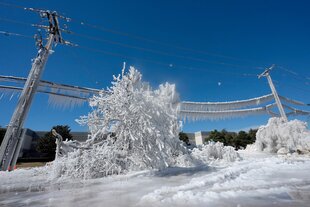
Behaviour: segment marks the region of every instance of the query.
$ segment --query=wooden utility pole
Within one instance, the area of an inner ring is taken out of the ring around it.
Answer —
[[[59,26],[57,13],[46,10],[29,9],[29,10],[39,12],[42,18],[48,18],[49,26],[39,25],[35,25],[39,27],[46,29],[48,33],[48,37],[45,46],[42,45],[42,39],[39,45],[40,45],[38,53],[36,57],[33,62],[32,67],[28,76],[26,82],[22,91],[16,107],[9,124],[3,141],[0,150],[0,170],[4,171],[9,170],[9,171],[14,169],[19,152],[22,140],[21,139],[22,129],[28,113],[35,94],[39,85],[41,77],[43,73],[45,66],[54,43],[67,43],[62,39]]]
[[[263,77],[263,76],[267,78],[268,82],[274,97],[278,108],[281,116],[284,120],[286,122],[288,121],[287,117],[281,102],[275,87],[273,83],[270,75],[270,71],[275,67],[274,63],[272,66],[268,68],[261,74],[257,77],[259,78]]]

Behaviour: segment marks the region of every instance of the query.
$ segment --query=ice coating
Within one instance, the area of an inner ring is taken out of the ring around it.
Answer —
[[[293,120],[286,122],[280,118],[270,118],[266,126],[261,126],[258,131],[256,135],[256,139],[255,146],[257,150],[276,153],[278,150],[285,151],[281,148],[283,148],[290,152],[295,152],[299,151],[300,153],[304,153],[309,152],[310,148],[310,132],[307,128],[307,123],[297,120]]]

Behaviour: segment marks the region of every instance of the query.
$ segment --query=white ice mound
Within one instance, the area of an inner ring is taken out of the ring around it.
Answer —
[[[307,128],[307,123],[298,120],[294,120],[286,122],[280,118],[270,118],[266,126],[261,126],[258,131],[256,135],[256,140],[255,145],[257,150],[275,153],[279,151],[282,153],[287,150],[289,152],[299,152],[304,153],[309,152],[310,148],[310,132]]]
[[[215,160],[221,160],[225,162],[232,162],[240,159],[240,157],[238,153],[233,147],[229,146],[224,146],[224,144],[220,142],[208,142],[210,143],[203,145],[197,147],[199,148],[194,148],[192,151],[192,156],[196,159],[201,161],[207,164]]]
[[[177,114],[179,103],[178,95],[175,90],[175,85],[168,84],[160,85],[157,90],[153,90],[149,84],[142,81],[142,74],[132,67],[126,75],[122,70],[122,74],[114,78],[108,94],[104,93],[93,97],[90,101],[90,105],[93,110],[86,116],[77,121],[82,124],[88,124],[90,131],[89,140],[65,156],[61,157],[53,163],[53,167],[54,177],[66,176],[86,179],[100,177],[113,174],[125,173],[129,171],[149,169],[159,169],[181,163],[187,163],[179,160],[183,157],[187,159],[190,156],[183,156],[189,153],[178,138],[179,128],[179,123]]]

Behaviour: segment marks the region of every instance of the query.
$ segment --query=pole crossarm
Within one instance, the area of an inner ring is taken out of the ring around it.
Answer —
[[[285,112],[283,108],[282,104],[275,87],[272,81],[272,79],[270,75],[271,70],[275,67],[275,65],[274,63],[271,67],[267,68],[264,72],[259,75],[258,76],[259,80],[262,77],[266,77],[271,90],[277,105],[279,111],[283,120],[287,122],[288,120]]]

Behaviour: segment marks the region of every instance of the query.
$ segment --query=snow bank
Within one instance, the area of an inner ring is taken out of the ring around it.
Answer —
[[[78,122],[89,126],[90,132],[90,136],[86,143],[53,163],[53,176],[56,177],[64,176],[80,178],[94,178],[114,174],[125,173],[129,171],[149,169],[160,169],[178,164],[187,165],[192,162],[187,150],[183,145],[178,136],[180,129],[177,113],[178,113],[179,99],[175,89],[175,86],[167,83],[159,86],[158,90],[153,90],[149,84],[142,81],[142,74],[131,66],[129,71],[126,75],[123,69],[121,76],[115,77],[109,90],[109,94],[103,93],[90,99],[90,106],[94,109],[86,117],[82,117]]]
[[[256,135],[256,139],[255,146],[257,150],[275,153],[279,151],[279,153],[288,152],[295,152],[304,153],[309,152],[310,148],[310,132],[307,128],[307,123],[298,120],[294,120],[286,122],[280,118],[270,118],[266,126],[261,126],[258,131]]]
[[[205,163],[209,163],[212,161],[217,160],[221,160],[225,162],[230,162],[241,159],[240,158],[240,157],[233,147],[229,146],[224,146],[224,144],[220,142],[209,142],[208,144],[197,147],[199,148],[194,148],[192,151],[192,156],[196,159],[201,161]]]

